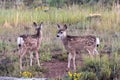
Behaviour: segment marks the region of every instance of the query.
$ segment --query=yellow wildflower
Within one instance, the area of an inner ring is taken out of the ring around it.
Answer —
[[[74,78],[77,74],[78,73],[74,73]]]
[[[72,73],[70,72],[68,72],[68,74],[71,78],[72,77]]]
[[[20,72],[20,74],[24,77],[32,77],[32,73],[27,71],[23,71],[25,72]]]
[[[81,74],[79,73],[78,72],[77,77],[80,77]]]
[[[74,78],[74,80],[78,80],[78,78]]]

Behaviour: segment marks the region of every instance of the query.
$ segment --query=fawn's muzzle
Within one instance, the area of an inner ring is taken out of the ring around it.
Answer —
[[[59,37],[59,35],[56,36]]]

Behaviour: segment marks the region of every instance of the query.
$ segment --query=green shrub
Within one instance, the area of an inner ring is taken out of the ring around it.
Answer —
[[[98,80],[95,73],[87,71],[83,72],[82,72],[81,76],[81,80]]]
[[[120,79],[120,63],[119,54],[118,56],[115,52],[115,54],[111,55],[111,57],[110,57],[106,55],[101,56],[103,57],[99,57],[92,59],[91,59],[87,57],[84,58],[84,64],[80,69],[78,72],[82,72],[81,78],[83,79],[81,80],[109,80]]]

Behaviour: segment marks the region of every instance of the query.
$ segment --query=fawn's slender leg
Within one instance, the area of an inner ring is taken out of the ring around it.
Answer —
[[[91,58],[92,57],[93,59],[93,53],[95,52],[89,49],[87,49],[88,52]]]
[[[40,66],[39,55],[38,56],[38,51],[35,51],[36,55],[36,61],[37,59],[38,66]]]
[[[27,50],[28,49],[23,49],[22,47],[20,58],[20,69],[22,69],[22,59],[25,54]]]
[[[100,55],[99,54],[96,48],[94,50],[95,53],[94,54]]]
[[[76,62],[75,64],[76,53],[74,53],[73,56],[73,62],[74,70],[76,70]]]
[[[70,52],[68,55],[68,69],[70,69],[70,63],[72,58],[72,54]]]
[[[32,66],[32,64],[33,60],[32,62],[33,57],[33,53],[30,53],[30,66]]]
[[[88,52],[91,57],[91,52],[87,49]]]

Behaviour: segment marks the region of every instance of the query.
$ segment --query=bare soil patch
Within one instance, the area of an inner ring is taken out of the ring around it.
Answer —
[[[48,70],[49,71],[44,74],[46,78],[50,78],[61,77],[65,76],[66,72],[67,74],[66,68],[67,70],[67,61],[63,61],[53,58],[52,59],[52,60],[47,62],[43,62],[42,65],[46,67]],[[82,61],[81,56],[80,54],[77,54],[76,59],[76,63],[79,67],[80,66],[82,65]],[[59,50],[59,53],[58,51],[54,51],[53,53],[52,51],[52,55],[59,54],[57,53],[62,54]],[[72,59],[71,62],[71,71],[73,69],[72,64],[73,66],[72,61]]]

